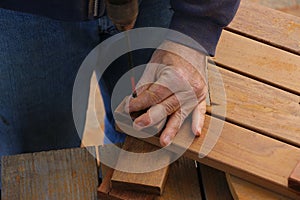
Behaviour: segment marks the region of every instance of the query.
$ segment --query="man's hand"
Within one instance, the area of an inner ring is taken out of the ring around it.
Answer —
[[[192,130],[195,135],[199,136],[203,127],[206,109],[206,102],[207,86],[204,72],[206,65],[206,56],[197,51],[176,43],[167,41],[159,49],[155,51],[140,80],[137,86],[137,98],[130,98],[125,107],[125,111],[132,112],[148,109],[146,113],[135,119],[133,127],[139,130],[157,124],[168,117],[167,124],[160,137],[160,141],[161,145],[165,146],[170,144],[179,130],[185,118],[193,111]]]

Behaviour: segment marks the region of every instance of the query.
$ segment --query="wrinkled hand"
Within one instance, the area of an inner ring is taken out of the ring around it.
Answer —
[[[195,135],[199,136],[203,127],[206,109],[206,102],[207,86],[204,72],[206,65],[206,56],[200,52],[174,42],[166,41],[160,48],[155,51],[142,76],[137,86],[137,97],[129,99],[125,107],[125,111],[132,112],[148,109],[147,112],[135,119],[134,124],[134,128],[138,130],[154,125],[165,119],[169,116],[167,123],[160,137],[160,141],[161,145],[165,146],[170,144],[179,130],[185,118],[193,111],[192,120],[192,130]]]

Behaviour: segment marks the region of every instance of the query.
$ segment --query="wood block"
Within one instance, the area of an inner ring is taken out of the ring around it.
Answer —
[[[209,139],[206,144],[207,145],[211,140],[214,141],[215,134],[213,126],[208,133],[208,128],[211,120],[214,120],[214,123],[219,123],[221,120],[207,115],[205,121],[203,131],[201,136],[195,139],[184,155],[190,158],[222,171],[224,171],[247,180],[258,185],[279,193],[293,199],[299,199],[300,193],[290,189],[288,186],[288,178],[291,172],[299,161],[300,155],[300,149],[279,141],[259,134],[253,131],[225,122],[221,134],[212,150],[207,156],[203,158],[199,156],[203,149],[202,148],[205,138],[210,135]],[[189,137],[193,135],[189,121],[186,121],[178,133]],[[144,138],[143,140],[159,146],[159,138],[154,137],[152,138]],[[186,147],[181,145],[181,141],[177,141],[176,136],[172,145],[185,149]]]
[[[245,36],[268,44],[285,50],[296,54],[300,56],[300,47],[299,43],[300,39],[300,18],[295,16],[290,15],[279,11],[259,5],[256,3],[252,3],[247,0],[242,0],[240,6],[234,19],[229,25],[227,29],[233,32],[238,33]]]
[[[126,200],[124,199],[133,200],[153,200],[155,197],[155,195],[148,194],[131,191],[124,190],[112,189],[111,184],[111,179],[113,175],[114,169],[113,169],[102,164],[101,167],[103,175],[102,183],[100,185],[98,189],[98,199],[101,200]]]
[[[226,176],[227,181],[232,195],[233,195],[234,200],[292,200],[292,199],[281,195],[264,188],[232,175],[227,173]]]
[[[166,166],[161,169],[151,172],[143,173],[130,173],[124,172],[117,170],[115,170],[111,180],[112,182],[112,188],[116,189],[120,189],[138,191],[149,193],[158,194],[162,194],[169,168],[170,167]],[[144,153],[148,153],[154,151],[159,148],[155,146],[145,142],[129,136],[128,135],[123,146],[123,150],[136,153],[139,153],[139,156],[135,163],[132,163],[132,161],[129,161],[120,154],[120,156],[117,165],[120,166],[124,166],[141,171],[140,166],[141,162],[147,162],[151,165],[157,163],[171,160],[171,157],[166,156],[159,158],[151,158],[147,160],[143,159],[144,157]]]
[[[98,174],[96,159],[87,149],[81,148],[77,148],[73,149],[69,149],[53,151],[7,156],[2,157],[2,200],[34,200],[47,199],[51,200],[64,199],[80,200],[84,199],[91,200],[97,198]]]
[[[233,198],[231,192],[227,183],[226,176],[224,172],[202,164],[199,167],[200,173],[201,171],[202,186],[207,200],[233,200]]]
[[[105,179],[100,186],[98,191],[100,196],[103,195],[108,199],[125,200],[186,200],[200,200],[202,199],[201,195],[200,188],[197,171],[194,161],[183,157],[171,164],[170,169],[170,173],[167,180],[164,193],[160,196],[158,195],[154,195],[131,191],[119,189],[112,188],[108,193],[106,188],[109,188],[109,179],[112,175],[114,169],[110,169],[109,175],[104,178]]]
[[[296,190],[300,192],[300,162],[299,162],[291,174],[288,179],[288,186],[292,189]]]

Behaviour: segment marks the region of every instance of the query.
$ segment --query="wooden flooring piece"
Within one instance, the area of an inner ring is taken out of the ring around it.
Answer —
[[[162,194],[165,183],[167,178],[169,167],[167,166],[162,168],[155,171],[148,172],[144,173],[131,173],[115,170],[111,180],[112,180],[112,188],[116,189],[120,189],[137,191],[155,194]],[[141,164],[147,163],[146,166],[152,166],[162,161],[162,162],[166,161],[168,163],[171,159],[171,157],[166,156],[158,158],[156,157],[149,157],[149,159],[145,159],[145,153],[155,151],[159,148],[157,147],[137,139],[128,135],[122,149],[130,152],[139,153],[137,159],[129,161],[127,156],[123,156],[121,152],[117,165],[118,167],[122,166],[129,167],[139,172],[141,172],[148,169],[147,168],[143,169]]]
[[[300,192],[300,162],[299,162],[291,174],[288,180],[288,183],[289,187]]]
[[[258,186],[255,184],[246,181],[242,179],[229,174],[226,174],[227,180],[232,194],[234,198],[234,200],[293,200],[289,198],[288,198],[276,193],[266,189]]]
[[[259,5],[255,3],[251,3],[246,0],[242,0],[240,7],[235,17],[226,29],[254,39],[291,52],[300,55],[300,18],[295,16],[290,15],[279,11]]]
[[[157,195],[153,195],[142,193],[125,190],[115,189],[110,188],[109,180],[114,170],[110,168],[102,183],[99,188],[99,199],[104,200],[108,199],[117,200],[179,200],[201,200],[201,195],[197,172],[194,161],[183,157],[171,164],[170,169],[170,173],[166,183],[165,190],[161,196]]]
[[[203,164],[199,166],[201,173],[203,189],[204,189],[206,199],[209,200],[233,200],[233,198],[227,182],[225,173],[216,169],[210,167]]]
[[[97,195],[98,180],[98,176],[96,159],[85,148],[78,148],[74,149],[70,149],[17,155],[13,156],[4,156],[2,159],[2,200],[39,200],[44,199],[53,200],[62,199],[83,200],[81,199],[91,200],[96,199]]]
[[[211,92],[211,96],[212,102],[221,105],[215,106],[215,109],[226,105],[226,116],[223,115],[229,121],[234,123],[251,129],[280,140],[294,145],[300,147],[300,96],[295,95],[240,75],[211,65],[209,65],[209,77]],[[227,101],[224,103],[220,97],[225,87]],[[221,73],[224,83],[224,87],[223,89],[222,81],[217,77]],[[224,113],[219,114],[215,111],[214,115],[221,115]],[[208,107],[208,111],[211,112],[211,107]]]
[[[244,74],[255,79],[265,81],[263,82],[269,83],[285,90],[300,95],[300,83],[299,79],[300,75],[300,56],[279,49],[253,40],[227,31],[223,31],[216,51],[216,56],[212,59],[218,64],[220,64],[228,69]]]
[[[222,171],[227,172],[269,189],[277,192],[294,199],[300,198],[300,194],[288,187],[288,178],[296,165],[300,160],[300,149],[295,147],[268,137],[258,134],[257,133],[226,122],[224,124],[221,135],[218,139],[217,134],[218,129],[217,125],[223,121],[207,115],[205,121],[203,132],[199,138],[195,138],[191,146],[189,146],[185,154],[185,156]],[[172,146],[178,148],[186,149],[181,140],[188,140],[190,137],[194,137],[190,126],[190,122],[186,120],[178,134],[187,138],[186,139],[174,140]],[[154,137],[150,138],[144,138],[144,140],[156,145],[159,146],[159,138]],[[212,147],[212,151],[204,158],[200,157],[203,153],[210,150]],[[214,145],[215,139],[218,142]],[[214,125],[210,127],[210,123]]]

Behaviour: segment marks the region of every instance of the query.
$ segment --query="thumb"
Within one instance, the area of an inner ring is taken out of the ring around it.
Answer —
[[[200,135],[202,131],[203,125],[204,127],[204,122],[206,110],[206,102],[204,99],[203,101],[199,103],[196,107],[193,112],[192,119],[192,129],[193,133],[197,136],[201,136]]]

